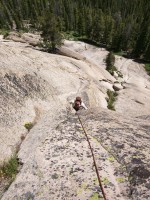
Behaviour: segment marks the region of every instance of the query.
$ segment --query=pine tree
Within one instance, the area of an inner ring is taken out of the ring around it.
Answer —
[[[48,52],[55,52],[57,46],[60,46],[62,43],[62,34],[60,32],[60,26],[59,22],[60,22],[58,18],[53,14],[49,13],[47,13],[45,17],[44,21],[42,25],[42,33],[41,35],[43,38],[44,43],[46,48]]]
[[[134,53],[136,57],[139,57],[144,54],[144,53],[147,48],[149,41],[150,38],[149,31],[150,17],[148,13],[146,13],[145,18],[144,18],[140,28],[140,31],[137,39],[135,48]]]
[[[104,22],[102,10],[98,10],[95,15],[93,19],[92,30],[91,35],[91,39],[97,42],[97,43],[101,43],[104,33]]]
[[[110,47],[118,51],[122,49],[126,51],[134,52],[135,56],[148,59],[149,45],[149,27],[150,21],[149,19],[150,1],[146,0],[133,0],[135,1],[127,0],[81,0],[35,0],[0,0],[0,28],[11,29],[15,27],[19,30],[23,28],[24,21],[28,21],[34,29],[41,28],[41,26],[44,26],[42,22],[45,17],[45,13],[48,12],[52,15],[55,15],[54,25],[53,27],[53,22],[49,22],[50,24],[56,32],[63,31],[72,31],[77,32],[81,36],[85,36],[89,39],[97,42],[98,43],[104,43],[108,47]]]
[[[105,43],[108,48],[112,43],[112,39],[114,30],[114,21],[110,14],[106,16],[105,19],[105,26],[103,39],[103,43]]]
[[[116,71],[116,67],[114,66],[115,62],[115,57],[113,53],[111,52],[107,55],[106,60],[106,70],[112,75],[114,75],[114,71]]]
[[[111,51],[107,56],[106,60],[107,70],[111,69],[112,65],[113,67],[115,62],[115,57]]]
[[[78,32],[82,37],[85,33],[85,18],[84,13],[79,13],[79,16],[77,25],[78,29],[77,30]]]

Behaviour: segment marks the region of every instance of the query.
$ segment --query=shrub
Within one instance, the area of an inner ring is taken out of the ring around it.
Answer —
[[[113,65],[114,66],[115,61],[115,57],[113,53],[111,52],[107,55],[106,60],[106,64],[108,69],[110,66],[110,69]]]
[[[108,109],[113,110],[115,111],[114,104],[115,101],[117,96],[117,93],[110,90],[107,90],[108,99],[107,100],[108,105],[107,106]]]
[[[10,32],[8,31],[10,30],[5,29],[0,29],[0,34],[3,35]]]
[[[79,37],[79,34],[75,32],[71,31],[69,32],[64,32],[63,34],[63,38],[68,39],[66,40],[71,40],[78,41]]]
[[[117,71],[117,69],[114,65],[115,61],[115,57],[113,53],[111,52],[107,55],[106,60],[106,70],[112,75],[114,75],[114,71]]]
[[[3,37],[4,37],[4,39],[8,38],[6,37],[9,36],[9,32],[6,32]]]
[[[5,177],[13,179],[16,177],[18,165],[19,165],[17,159],[16,155],[12,156],[14,157],[11,157],[9,161],[3,164],[3,165],[0,169],[0,177]]]
[[[112,66],[112,67],[108,69],[106,68],[107,71],[113,76],[114,75],[114,71],[118,72],[117,71],[117,68],[114,66]]]
[[[4,39],[9,35],[9,30],[5,29],[7,30],[3,29],[0,29],[0,34],[3,35]]]
[[[149,76],[150,74],[150,64],[145,64],[145,69],[147,72]]]
[[[28,122],[26,123],[25,123],[24,127],[29,131],[33,128],[34,124],[32,122]]]

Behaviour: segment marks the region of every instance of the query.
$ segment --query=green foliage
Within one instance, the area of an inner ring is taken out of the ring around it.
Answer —
[[[6,37],[9,36],[9,32],[5,32],[4,37],[3,35],[4,39],[8,38]]]
[[[150,75],[150,64],[145,64],[145,68],[148,74]]]
[[[120,183],[121,183],[125,182],[125,178],[121,177],[117,178],[116,177],[116,181]]]
[[[68,40],[71,40],[76,41],[80,40],[80,36],[77,32],[71,31],[69,32],[63,32],[63,37]]]
[[[108,109],[113,110],[115,111],[114,104],[115,101],[117,96],[117,93],[110,90],[107,90],[108,99],[107,100],[108,105],[107,106]]]
[[[89,199],[92,200],[99,200],[99,196],[98,193],[94,193],[94,195]]]
[[[0,29],[0,35],[3,35],[4,40],[9,34],[9,30],[5,29]]]
[[[110,67],[105,69],[113,76],[114,75],[114,71],[117,71],[117,68],[114,66]]]
[[[116,67],[114,65],[115,61],[115,57],[113,53],[111,52],[107,55],[106,60],[106,69],[112,76],[114,73],[114,71],[117,71]]]
[[[114,55],[123,56],[127,56],[127,52],[121,51],[117,51],[119,52],[114,52]]]
[[[110,183],[107,177],[102,177],[102,182],[104,185],[108,185]]]
[[[16,155],[12,156],[14,157],[11,157],[9,161],[3,164],[3,165],[0,169],[0,178],[4,177],[8,177],[9,178],[14,179],[17,173],[18,163]]]
[[[56,48],[56,46],[60,46],[62,43],[62,34],[60,33],[60,29],[62,28],[60,23],[60,19],[53,14],[49,13],[46,13],[42,26],[41,31],[42,29],[42,33],[41,35],[43,38],[44,43],[44,47],[46,48],[48,52],[54,52]]]
[[[111,51],[107,56],[106,61],[107,66],[108,68],[114,66],[115,61],[115,57]]]
[[[143,57],[144,57],[145,60],[150,62],[150,38],[149,40],[149,45],[148,43],[147,48],[145,52]]]
[[[112,156],[108,158],[107,158],[110,162],[114,162],[115,160],[116,159]]]
[[[87,184],[85,183],[83,183],[80,188],[77,189],[77,195],[79,195],[83,193],[87,188]]]
[[[149,50],[150,46],[150,24],[149,26],[150,22],[150,15],[146,13],[145,14],[143,20],[140,27],[139,33],[137,37],[136,43],[134,51],[135,56],[140,58],[144,58],[144,56],[147,57],[147,51],[150,52]]]
[[[29,131],[33,128],[34,124],[32,122],[28,122],[24,124],[24,127]]]
[[[118,51],[122,50],[128,52],[138,58],[143,58],[148,61],[150,60],[150,17],[149,13],[150,7],[150,1],[146,0],[133,0],[135,1],[127,0],[96,0],[92,1],[86,0],[52,0],[54,1],[46,0],[35,0],[31,2],[30,0],[19,1],[13,0],[6,0],[8,1],[0,0],[0,29],[17,29],[19,30],[27,27],[27,23],[30,29],[41,30],[42,27],[43,36],[48,50],[53,49],[58,45],[61,37],[62,36],[58,33],[74,31],[82,38],[83,37],[102,46]]]

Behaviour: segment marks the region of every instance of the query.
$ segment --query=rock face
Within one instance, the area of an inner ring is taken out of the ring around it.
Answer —
[[[108,89],[113,90],[113,85],[117,80],[106,71],[104,59],[108,52],[103,49],[99,49],[81,42],[65,41],[64,46],[60,50],[64,56],[50,54],[36,50],[25,43],[7,41],[0,38],[1,42],[0,51],[0,79],[1,85],[0,89],[1,97],[0,101],[1,107],[0,141],[1,145],[0,150],[0,158],[1,164],[12,155],[15,150],[17,145],[20,144],[22,135],[26,136],[20,147],[18,154],[19,162],[23,165],[15,180],[3,195],[2,200],[12,199],[13,200],[20,199],[24,200],[29,199],[53,199],[76,200],[95,199],[102,197],[98,183],[89,147],[77,116],[70,106],[69,102],[77,96],[81,96],[89,109],[85,111],[78,112],[88,133],[104,188],[108,200],[110,199],[119,200],[145,200],[150,198],[149,185],[150,179],[149,136],[150,130],[149,119],[150,121],[149,91],[150,82],[148,77],[140,65],[138,65],[141,75],[137,69],[128,67],[131,70],[126,70],[125,65],[118,65],[123,60],[117,57],[116,66],[123,75],[122,81],[126,81],[123,86],[126,88],[120,88],[116,103],[116,108],[117,112],[108,111],[106,98]],[[35,125],[28,134],[24,126],[26,122],[31,122]],[[129,104],[125,105],[120,104],[128,100]],[[127,62],[134,64],[133,60]],[[133,93],[139,91],[141,95],[135,93]],[[133,95],[135,99],[132,101]],[[70,58],[66,56],[75,57]]]
[[[50,120],[51,116],[48,114],[41,120],[39,125],[37,124],[27,137],[21,148],[19,156],[23,164],[22,168],[15,181],[4,195],[2,199],[29,199],[27,198],[36,199],[92,199],[93,196],[97,194],[102,198],[94,168],[90,150],[77,116],[73,114],[66,115],[64,110],[64,114],[53,118],[53,126],[51,126],[52,122]],[[148,199],[150,194],[149,189],[150,173],[148,163],[150,162],[149,155],[149,129],[146,120],[135,119],[134,123],[131,119],[126,119],[119,115],[114,115],[114,112],[108,112],[98,108],[80,112],[81,119],[88,133],[92,147],[93,148],[100,175],[103,182],[105,192],[108,199],[120,200],[121,199],[132,199],[137,200],[144,199]]]
[[[20,34],[16,32],[10,32],[8,36],[7,35],[7,39],[12,40],[16,42],[27,43],[33,46],[37,46],[39,43],[41,39],[40,35],[38,33],[37,35],[30,33],[26,33]]]
[[[118,56],[116,56],[116,61],[115,65],[118,69],[123,74],[123,78],[122,82],[123,82],[124,89],[119,91],[119,97],[115,105],[116,110],[121,113],[124,114],[127,110],[128,115],[135,116],[145,115],[149,115],[150,111],[150,76],[148,76],[143,67],[142,64],[136,63],[133,60],[129,59],[122,58]]]
[[[85,97],[85,100],[89,106],[98,105],[107,108],[107,103],[105,99],[107,89],[99,83],[99,79],[107,79],[107,73],[102,73],[96,65],[92,66],[91,64],[83,62],[82,60],[77,60],[66,57],[41,52],[33,49],[26,44],[9,41],[1,42],[0,51],[0,66],[1,70],[0,75],[1,88],[0,89],[1,97],[0,101],[1,107],[1,136],[0,143],[1,141],[0,161],[2,161],[11,155],[19,141],[22,134],[26,134],[26,130],[23,125],[27,122],[36,122],[44,112],[50,109],[52,113],[55,107],[60,110],[65,107],[69,104],[68,100],[73,99],[78,95]]]

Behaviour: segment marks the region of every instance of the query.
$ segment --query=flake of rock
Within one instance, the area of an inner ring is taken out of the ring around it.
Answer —
[[[116,82],[113,86],[113,89],[116,91],[122,90],[123,88],[123,86],[121,84],[117,83]]]

